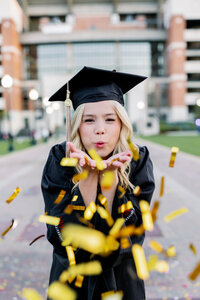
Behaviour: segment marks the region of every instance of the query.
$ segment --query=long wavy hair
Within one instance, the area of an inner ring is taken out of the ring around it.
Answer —
[[[126,111],[124,107],[116,101],[112,100],[111,101],[111,102],[115,111],[117,115],[121,121],[121,130],[119,139],[112,153],[112,155],[122,152],[128,149],[129,149],[127,139],[131,137],[133,133],[131,123]],[[82,118],[84,110],[85,104],[82,104],[75,110],[72,122],[72,130],[71,137],[73,144],[74,142],[75,147],[85,152],[86,152],[86,150],[83,145],[81,139],[79,132],[79,128],[82,121]],[[132,190],[134,188],[133,184],[129,181],[130,166],[130,162],[125,162],[122,168],[118,168],[118,174],[120,185],[125,189],[129,188],[128,189]],[[81,168],[77,167],[78,172],[81,172]]]

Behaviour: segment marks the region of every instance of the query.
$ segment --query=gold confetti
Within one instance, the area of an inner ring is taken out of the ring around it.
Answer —
[[[141,192],[141,190],[140,186],[136,186],[133,191],[134,195],[139,196]]]
[[[76,292],[68,286],[68,285],[58,281],[54,281],[49,287],[48,292],[48,297],[51,298],[55,300],[67,300],[65,299],[75,300],[76,298]]]
[[[154,270],[155,270],[156,263],[158,262],[158,256],[157,255],[154,255],[150,256],[149,260],[147,262],[148,269],[150,272]]]
[[[76,196],[73,196],[72,201],[73,202],[74,202],[78,199],[78,195],[74,195]]]
[[[40,215],[38,219],[39,222],[43,222],[47,224],[54,225],[56,226],[59,225],[60,221],[60,218],[52,216]]]
[[[65,190],[61,190],[57,198],[54,202],[55,204],[59,204],[62,200],[64,197],[66,193],[66,191]]]
[[[129,236],[134,234],[135,235],[141,235],[143,234],[145,230],[143,224],[138,227],[133,226],[135,225],[129,225],[125,227],[124,227],[116,234],[114,236],[116,239],[122,237],[124,237]]]
[[[85,210],[85,206],[81,206],[69,204],[65,209],[64,212],[67,214],[72,214],[70,213],[74,210],[79,210],[84,211]]]
[[[133,157],[134,160],[136,161],[140,159],[139,149],[133,142],[132,144],[130,137],[127,141],[130,149],[132,153]]]
[[[161,177],[160,190],[160,197],[162,197],[164,193],[164,185],[165,177],[163,176]]]
[[[101,300],[122,300],[123,296],[123,291],[107,291],[109,292],[102,293],[101,296]]]
[[[69,262],[70,267],[71,266],[76,264],[75,255],[72,247],[70,246],[66,246],[66,250]]]
[[[67,271],[70,275],[71,276],[76,276],[81,275],[85,276],[92,275],[98,275],[102,273],[102,267],[99,261],[89,261],[91,262],[81,263],[70,267]]]
[[[132,248],[132,252],[136,267],[137,274],[139,278],[144,280],[149,278],[149,273],[145,256],[143,248],[138,244],[134,244]]]
[[[124,237],[120,239],[120,244],[122,249],[126,249],[130,247],[131,245],[129,239],[126,237]]]
[[[106,190],[110,189],[114,182],[114,172],[112,171],[105,171],[102,177],[101,183],[101,187]]]
[[[29,245],[30,246],[36,241],[41,238],[46,236],[43,234],[41,235],[40,235],[33,240]]]
[[[164,217],[165,222],[169,222],[173,219],[180,215],[188,212],[188,209],[184,207],[185,208],[182,208],[178,210],[174,211],[168,215]]]
[[[78,274],[76,281],[75,282],[75,286],[79,287],[80,288],[81,288],[83,283],[84,277],[85,276],[79,275]]]
[[[153,219],[151,213],[149,209],[149,203],[147,201],[141,200],[139,203],[142,214],[142,218],[144,227],[146,230],[152,231],[153,229]]]
[[[118,186],[118,190],[122,193],[119,195],[119,199],[121,199],[124,195],[126,193],[125,189],[121,186]]]
[[[175,160],[176,158],[176,154],[178,153],[179,149],[178,147],[172,147],[171,150],[171,155],[169,165],[169,167],[174,167]]]
[[[12,219],[11,224],[1,235],[3,237],[8,233],[13,226],[14,222],[14,219]]]
[[[96,204],[92,201],[91,201],[87,208],[85,210],[84,214],[84,218],[87,220],[91,220],[93,216],[96,211]]]
[[[22,296],[27,300],[43,300],[42,296],[35,290],[31,288],[24,288],[22,291]]]
[[[103,206],[107,209],[108,205],[108,202],[106,197],[101,194],[99,194],[98,197],[98,199]]]
[[[155,266],[155,270],[161,273],[168,273],[169,271],[169,264],[165,261],[158,261]]]
[[[124,218],[118,218],[115,222],[113,226],[109,232],[110,233],[108,234],[113,236],[117,234],[124,224],[125,221]]]
[[[190,250],[192,251],[195,256],[197,253],[196,249],[192,243],[189,245]]]
[[[62,159],[60,163],[61,166],[75,167],[77,165],[78,161],[78,159],[76,158],[71,158],[66,157],[62,158]]]
[[[102,158],[101,158],[95,150],[96,149],[90,149],[88,152],[91,158],[96,161],[96,165],[98,170],[100,170],[100,171],[105,169],[106,166],[105,165],[103,162]]]
[[[107,224],[111,227],[113,225],[114,221],[112,217],[109,212],[102,207],[101,206],[97,206],[97,211],[101,217],[101,218],[106,220]]]
[[[163,250],[163,248],[160,243],[156,242],[158,241],[151,240],[149,243],[150,247],[155,251],[159,253],[161,253]]]
[[[6,204],[7,202],[8,204],[14,200],[17,196],[21,190],[18,186],[14,191],[12,195],[6,200]]]
[[[189,279],[193,281],[199,276],[200,272],[200,261],[196,266],[192,272],[192,273],[189,274]]]
[[[174,246],[170,246],[166,251],[167,256],[172,257],[176,256],[176,250]]]
[[[129,210],[133,208],[133,205],[131,201],[126,202],[128,203],[124,203],[119,207],[118,208],[118,213],[122,213],[122,214],[127,210]]]
[[[157,218],[157,213],[159,208],[160,202],[159,201],[155,201],[153,205],[153,207],[151,212],[152,218],[154,223],[155,222]]]
[[[88,175],[88,171],[85,169],[86,170],[82,170],[84,171],[73,176],[73,182],[76,183],[81,180],[86,179]]]

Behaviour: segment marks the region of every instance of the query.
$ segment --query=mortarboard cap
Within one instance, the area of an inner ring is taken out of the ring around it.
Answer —
[[[69,90],[70,92],[70,97],[74,110],[81,104],[91,102],[95,102],[109,100],[113,100],[117,101],[121,104],[124,105],[123,95],[138,84],[147,78],[147,77],[131,74],[105,70],[89,67],[83,67],[78,73],[49,98],[49,101],[66,101],[66,91]]]

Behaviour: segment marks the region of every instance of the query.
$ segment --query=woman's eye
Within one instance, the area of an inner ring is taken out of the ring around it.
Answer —
[[[87,123],[93,122],[93,119],[85,119],[84,122],[89,122]]]
[[[115,121],[115,119],[109,118],[105,120],[111,122]]]

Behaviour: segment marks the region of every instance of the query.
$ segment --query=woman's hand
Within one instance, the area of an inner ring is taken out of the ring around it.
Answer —
[[[103,161],[106,166],[106,169],[113,170],[115,170],[122,167],[125,162],[129,162],[131,160],[132,154],[130,150],[125,150],[127,151],[121,152],[110,157],[106,160]]]
[[[96,168],[96,162],[90,158],[90,156],[83,151],[80,150],[76,148],[72,142],[67,142],[68,148],[69,146],[70,152],[71,152],[70,157],[75,158],[77,158],[79,163],[80,167],[84,168],[89,167],[93,170]]]

